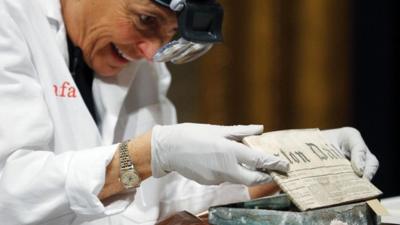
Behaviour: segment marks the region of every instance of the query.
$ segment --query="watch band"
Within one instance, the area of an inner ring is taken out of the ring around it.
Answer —
[[[140,180],[140,178],[136,169],[129,155],[128,146],[129,140],[126,141],[122,142],[119,146],[120,169],[120,180],[123,185],[124,185],[125,189],[130,189],[139,186]]]
[[[119,149],[120,165],[120,169],[123,170],[130,169],[133,167],[134,167],[129,155],[128,148],[128,144],[130,140],[127,140],[123,142],[119,145]]]

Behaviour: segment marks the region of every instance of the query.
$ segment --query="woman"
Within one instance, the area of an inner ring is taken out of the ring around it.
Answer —
[[[241,167],[242,163],[254,168],[264,168],[287,171],[287,162],[249,149],[236,141],[245,136],[262,133],[262,126],[246,126],[224,127],[195,124],[176,124],[175,109],[166,96],[171,77],[164,64],[151,62],[156,51],[172,38],[178,28],[176,14],[161,1],[145,0],[47,0],[36,1],[20,0],[2,0],[0,7],[0,100],[1,107],[0,114],[0,221],[4,224],[150,224],[167,215],[185,209],[195,213],[203,211],[211,205],[244,200],[265,194],[270,186],[262,185],[250,188],[246,186],[270,181],[270,175]],[[353,155],[352,159],[364,176],[372,177],[377,167],[377,160],[368,150],[356,131],[348,129],[326,131],[327,136]],[[342,136],[343,132],[349,132],[351,136]]]

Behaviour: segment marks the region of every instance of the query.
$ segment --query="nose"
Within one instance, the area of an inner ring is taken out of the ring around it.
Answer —
[[[160,41],[156,40],[145,40],[137,43],[137,47],[141,55],[142,56],[146,59],[150,61],[154,58],[153,57],[161,46],[161,45]]]

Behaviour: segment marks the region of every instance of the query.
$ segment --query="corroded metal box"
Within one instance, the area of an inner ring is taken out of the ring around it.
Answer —
[[[243,202],[226,205],[211,207],[209,210],[209,223],[215,225],[283,225],[281,224],[290,225],[370,225],[376,225],[376,220],[374,212],[371,210],[366,202],[355,203],[320,209],[311,210],[303,212],[299,211],[291,202],[286,194],[274,196]]]

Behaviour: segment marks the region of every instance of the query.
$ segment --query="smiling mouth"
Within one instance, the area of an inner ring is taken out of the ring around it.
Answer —
[[[128,61],[133,61],[135,60],[127,55],[113,43],[111,43],[112,47],[115,52],[119,57]]]

